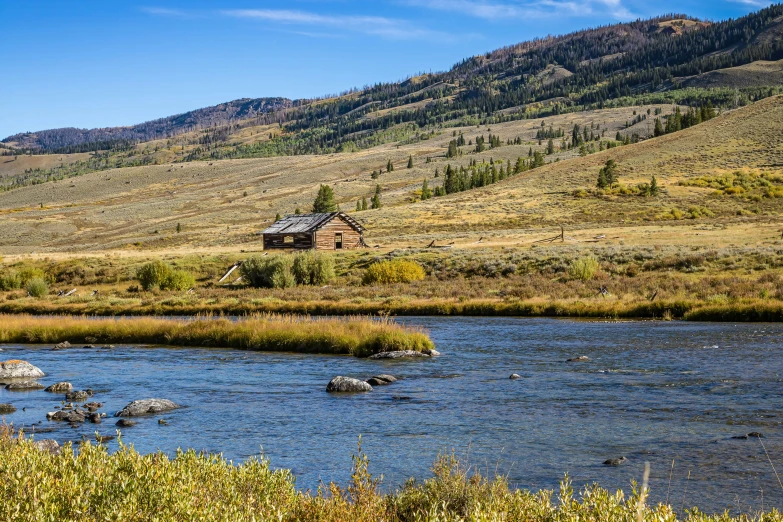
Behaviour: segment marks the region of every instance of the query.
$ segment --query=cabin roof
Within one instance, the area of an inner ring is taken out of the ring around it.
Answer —
[[[301,214],[287,215],[273,224],[262,232],[264,234],[281,234],[310,233],[316,231],[336,217],[339,217],[347,223],[358,232],[363,232],[363,227],[354,219],[343,212],[333,212],[329,213],[323,213]]]

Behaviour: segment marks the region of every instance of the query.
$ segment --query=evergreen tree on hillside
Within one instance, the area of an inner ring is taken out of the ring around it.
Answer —
[[[664,134],[664,130],[659,117],[655,119],[654,132],[654,136],[657,137],[661,136]]]
[[[598,177],[598,184],[599,188],[611,188],[618,180],[617,166],[613,159],[609,159],[601,169],[600,169]]]
[[[409,158],[407,165],[408,170],[409,169],[413,168],[413,162],[412,155],[410,155]]]
[[[376,185],[375,193],[371,201],[371,208],[374,209],[379,209],[382,207],[381,198],[381,189],[380,185]]]
[[[425,178],[423,182],[421,196],[421,200],[426,200],[431,198],[432,197],[432,193],[428,186],[428,184],[426,178]]]
[[[391,160],[388,160],[387,165],[387,172],[391,172],[395,169]]]
[[[313,205],[313,213],[325,213],[337,211],[337,205],[334,196],[333,190],[327,185],[320,185],[319,191]]]
[[[368,210],[368,202],[366,197],[363,197],[361,203],[361,210],[363,211]]]
[[[649,187],[649,191],[650,195],[654,197],[658,195],[660,190],[655,176],[653,175],[650,182]]]

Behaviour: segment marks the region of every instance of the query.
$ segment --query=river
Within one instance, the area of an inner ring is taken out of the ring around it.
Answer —
[[[576,489],[590,482],[629,492],[631,480],[641,481],[645,461],[651,463],[651,502],[669,500],[675,507],[695,505],[709,512],[783,508],[783,493],[771,466],[783,474],[783,325],[664,322],[604,322],[546,319],[409,317],[398,321],[426,328],[442,355],[432,359],[376,361],[345,357],[195,348],[156,348],[119,345],[112,349],[76,348],[54,352],[50,346],[1,345],[3,359],[26,359],[48,373],[40,382],[71,381],[77,389],[93,388],[109,416],[134,399],[157,397],[170,399],[188,407],[158,416],[141,418],[136,426],[123,429],[123,440],[142,452],[163,451],[171,454],[179,447],[222,453],[235,461],[264,453],[275,467],[292,469],[300,488],[316,488],[321,480],[346,483],[360,434],[374,474],[384,474],[383,487],[391,490],[409,477],[426,478],[439,452],[453,452],[482,472],[505,474],[513,486],[532,489],[556,488],[567,471]],[[62,398],[42,391],[12,392],[0,388],[0,403],[11,402],[19,409],[5,421],[52,430],[36,437],[75,441],[94,433],[115,434],[114,418],[108,417],[99,425],[85,424],[76,428],[44,419]],[[365,378],[381,373],[396,375],[400,381],[364,394],[326,394],[325,386],[336,374]],[[603,466],[604,460],[624,456],[629,460],[619,467]],[[566,364],[566,358],[587,355],[590,361]],[[734,439],[750,432],[761,432],[765,438]],[[509,380],[514,371],[522,378]]]

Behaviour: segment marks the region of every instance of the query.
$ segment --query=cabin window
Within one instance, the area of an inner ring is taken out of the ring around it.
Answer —
[[[339,232],[335,234],[335,249],[342,249],[343,247],[343,233]]]
[[[283,241],[284,244],[293,244],[294,242],[294,237],[292,236],[284,236]]]

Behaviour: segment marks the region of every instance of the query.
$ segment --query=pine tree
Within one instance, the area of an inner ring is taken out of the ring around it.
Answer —
[[[301,213],[300,207],[299,209],[298,206],[295,210],[295,214],[298,215],[302,214]]]
[[[356,207],[355,209],[357,212],[362,210],[361,205],[361,201],[359,200],[357,200]]]
[[[368,202],[365,196],[362,199],[361,210],[364,211],[368,210]]]
[[[658,195],[660,190],[655,176],[653,175],[650,182],[649,186],[649,190],[650,196],[654,197]]]
[[[547,154],[550,155],[554,153],[554,143],[552,138],[551,137],[548,141],[547,148]]]
[[[439,177],[439,170],[436,166],[436,168],[434,176],[435,178]]]
[[[422,187],[421,200],[426,200],[431,198],[432,197],[432,193],[428,186],[428,184],[426,179],[425,177]]]
[[[394,169],[393,163],[390,161],[392,160],[388,160],[387,165],[387,172],[392,172]]]
[[[656,118],[655,121],[654,132],[654,136],[657,137],[661,136],[664,134],[664,130],[660,120],[660,118]]]
[[[611,159],[606,161],[605,166],[600,169],[598,179],[598,184],[599,188],[611,188],[618,180],[617,169],[615,161]]]
[[[413,168],[413,162],[412,155],[410,155],[409,158],[407,165],[408,170],[409,169]]]
[[[376,179],[379,177],[379,172],[374,170],[371,175],[371,179],[375,180]]]
[[[179,233],[183,230],[182,229],[181,223],[177,223],[176,232]]]
[[[371,201],[371,208],[374,209],[379,209],[382,207],[381,198],[381,189],[380,185],[376,185],[376,188],[375,193]]]
[[[281,214],[279,213],[277,213],[275,217],[275,222],[280,221],[282,218]]]
[[[313,205],[313,213],[324,213],[336,211],[337,207],[334,197],[334,191],[327,185],[320,185],[319,191]]]

